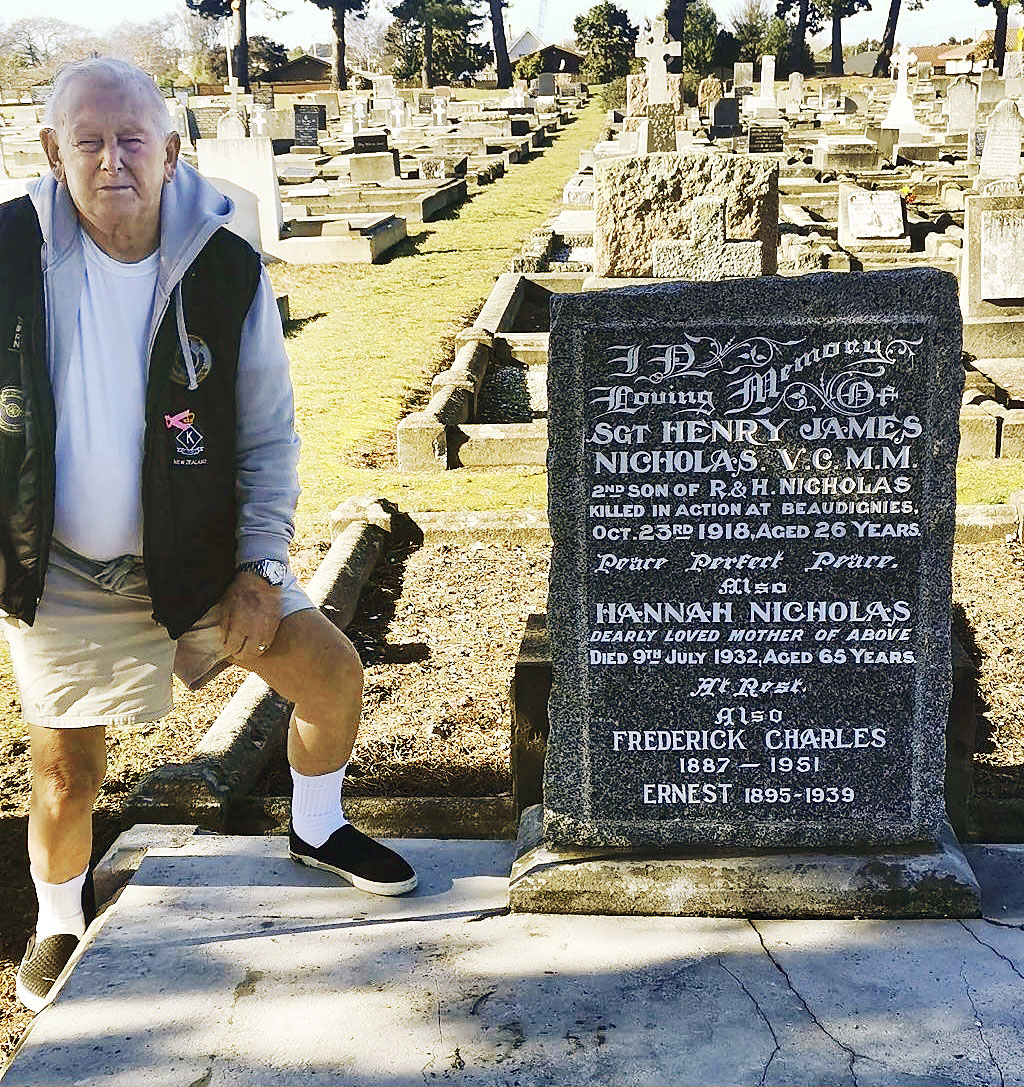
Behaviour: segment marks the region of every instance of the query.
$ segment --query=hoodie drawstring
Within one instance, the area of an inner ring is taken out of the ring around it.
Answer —
[[[176,285],[174,290],[177,327],[179,342],[188,379],[188,391],[194,391],[198,389],[198,382],[185,321],[181,284],[180,280]]]

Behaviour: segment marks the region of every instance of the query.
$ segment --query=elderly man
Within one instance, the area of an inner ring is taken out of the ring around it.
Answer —
[[[273,291],[257,255],[226,227],[233,205],[178,158],[179,141],[154,82],[133,66],[101,57],[67,67],[55,82],[42,139],[53,172],[0,210],[0,604],[31,744],[32,794],[27,845],[40,913],[17,977],[17,996],[33,1011],[45,1005],[94,912],[89,871],[92,808],[105,772],[105,727],[159,719],[172,708],[171,671],[195,689],[232,661],[252,670],[295,706],[287,743],[294,784],[290,846],[293,860],[330,871],[368,892],[395,896],[414,889],[416,876],[404,859],[346,823],[340,793],[361,710],[362,671],[353,646],[311,603],[287,568],[298,487],[289,368]]]

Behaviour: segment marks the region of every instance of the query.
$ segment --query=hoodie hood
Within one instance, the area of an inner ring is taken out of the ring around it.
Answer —
[[[160,324],[174,293],[177,327],[190,388],[197,387],[179,287],[186,271],[215,232],[234,216],[234,204],[186,163],[178,160],[173,179],[162,190],[160,218],[161,225],[159,268],[147,343],[148,358]],[[48,173],[31,186],[28,192],[37,213],[44,241],[42,255],[46,309],[48,351],[51,379],[57,381],[70,356],[78,315],[77,305],[59,304],[68,299],[80,299],[85,274],[84,259],[77,213],[67,188]]]
[[[235,209],[233,202],[202,177],[195,169],[179,158],[173,179],[164,186],[161,202],[160,268],[158,278],[158,294],[166,298],[214,232],[232,219]],[[78,249],[78,217],[67,187],[57,182],[52,173],[47,173],[30,186],[29,194],[37,213],[46,248],[44,265],[52,270]]]

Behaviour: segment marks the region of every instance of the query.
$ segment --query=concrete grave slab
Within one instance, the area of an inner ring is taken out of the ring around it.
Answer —
[[[884,1083],[893,1087],[939,1087],[1024,1080],[1024,1017],[1019,1000],[1024,940],[1024,854],[1019,846],[971,846],[966,853],[982,879],[987,920],[895,922],[509,915],[505,909],[509,843],[431,841],[395,843],[419,869],[422,886],[409,899],[378,900],[288,861],[286,839],[195,836],[177,848],[152,849],[104,921],[93,928],[90,945],[53,1006],[38,1015],[3,1079],[4,1087],[162,1087],[412,1083],[435,1079],[459,1086],[517,1083],[755,1085]]]

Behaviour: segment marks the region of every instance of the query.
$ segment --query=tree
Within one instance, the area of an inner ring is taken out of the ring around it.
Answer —
[[[360,68],[366,71],[379,71],[386,52],[386,41],[389,23],[382,18],[369,14],[366,18],[352,19],[346,26],[346,61],[353,61],[347,66],[353,70]]]
[[[883,34],[881,45],[871,74],[876,77],[884,77],[889,75],[891,63],[891,57],[895,44],[898,22],[901,9],[901,0],[890,0],[890,5]],[[921,10],[923,6],[923,0],[912,0],[908,5],[908,10],[914,11]]]
[[[608,0],[604,0],[586,13],[576,17],[573,26],[576,35],[577,47],[585,58],[583,67],[590,82],[606,83],[615,78],[629,74],[635,57],[635,49],[639,31],[630,21],[627,12]]]
[[[765,0],[743,0],[732,12],[732,21],[733,33],[738,45],[741,59],[751,62],[755,62],[769,51],[767,47],[775,20]]]
[[[488,0],[498,89],[512,88],[512,72],[508,52],[504,21],[504,10],[508,4],[508,0]]]
[[[870,0],[831,0],[828,4],[828,11],[831,18],[831,58],[830,71],[833,76],[842,76],[844,72],[842,40],[842,19],[854,15],[857,11],[870,8]]]
[[[246,0],[186,0],[187,7],[204,18],[214,20],[231,18],[231,49],[233,74],[241,86],[247,90],[249,86],[249,69],[248,40],[246,22],[247,11]]]
[[[529,81],[538,78],[543,68],[543,59],[542,54],[539,50],[533,53],[525,55],[518,60],[515,67],[516,78]]]
[[[249,40],[250,78],[259,79],[267,72],[286,63],[289,59],[287,50],[282,44],[275,42],[263,35],[254,35]],[[210,51],[210,64],[211,72],[215,79],[222,81],[227,80],[227,67],[226,48],[219,44]]]
[[[1014,0],[975,0],[979,7],[985,7],[990,5],[995,8],[996,18],[996,23],[992,48],[992,58],[994,67],[998,72],[1002,73],[1005,57],[1009,7],[1014,5]]]
[[[668,72],[674,74],[679,74],[685,70],[687,63],[685,54],[686,36],[687,28],[686,21],[689,4],[689,0],[666,0],[666,4],[664,14],[667,26],[667,35],[670,40],[684,42],[684,55],[680,57],[669,57],[667,63]]]
[[[105,49],[107,53],[127,59],[151,75],[161,84],[170,84],[178,73],[179,47],[175,40],[177,21],[174,16],[166,16],[138,24],[126,22],[118,25],[111,31]]]
[[[791,24],[789,39],[789,52],[787,68],[790,72],[799,71],[807,72],[809,63],[810,54],[807,44],[807,36],[818,32],[822,25],[822,15],[820,9],[810,0],[778,0],[776,11],[777,15],[782,18],[795,13],[795,23]]]
[[[368,0],[309,0],[319,8],[331,12],[333,36],[332,49],[332,67],[331,82],[333,89],[348,90],[346,59],[346,15],[351,14],[356,18],[366,18]]]
[[[424,89],[434,86],[441,75],[449,79],[458,79],[489,62],[490,48],[476,45],[470,38],[482,22],[466,0],[393,0],[390,9],[397,22],[389,33],[389,42],[396,55],[395,75],[401,78],[412,78],[418,68]]]
[[[694,0],[688,5],[681,40],[683,44],[682,57],[684,71],[692,71],[704,75],[714,67],[719,25],[715,11],[706,0]]]

